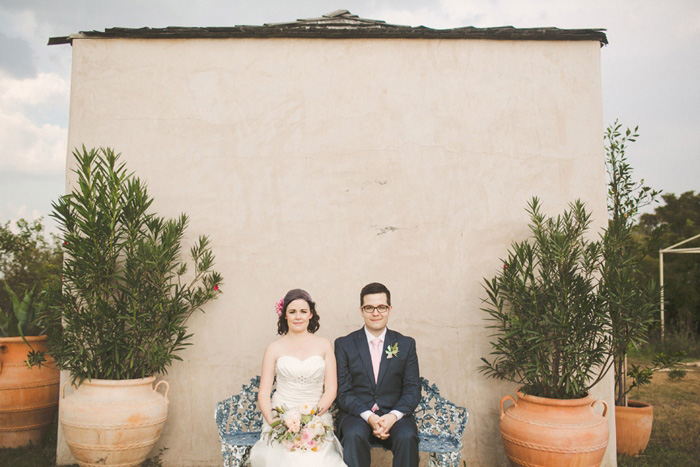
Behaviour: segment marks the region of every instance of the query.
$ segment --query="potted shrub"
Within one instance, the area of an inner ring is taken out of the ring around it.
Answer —
[[[189,219],[183,214],[176,219],[164,219],[148,211],[153,201],[144,183],[129,172],[111,148],[74,150],[77,180],[73,191],[53,203],[52,217],[57,220],[63,240],[64,255],[62,288],[53,298],[45,317],[58,331],[49,334],[48,346],[59,367],[70,372],[71,382],[77,387],[68,397],[62,389],[59,419],[66,441],[79,464],[140,465],[158,439],[167,416],[167,382],[161,381],[153,387],[156,375],[165,373],[174,360],[182,360],[177,354],[187,346],[192,335],[186,331],[189,316],[218,295],[222,277],[212,270],[214,259],[208,238],[202,235],[190,250],[191,272],[182,256],[181,244]],[[165,396],[157,392],[161,384],[165,386]]]
[[[669,378],[673,380],[682,379],[687,373],[682,369],[676,367],[685,355],[684,351],[667,354],[661,352],[652,358],[652,365],[643,367],[630,363],[631,368],[627,372],[627,376],[631,378],[632,383],[621,396],[626,400],[626,405],[616,405],[616,413],[615,417],[617,434],[616,438],[617,452],[628,455],[637,456],[645,450],[650,438],[653,422],[653,406],[639,401],[639,388],[651,382],[654,372],[663,369],[669,369]],[[630,400],[626,399],[628,393],[635,388],[637,389],[636,400]]]
[[[40,294],[31,289],[20,299],[6,283],[4,288],[10,300],[8,310],[0,310],[0,448],[14,448],[31,444],[37,445],[41,442],[54,419],[58,401],[59,372],[53,364],[53,359],[45,354],[47,337],[36,322],[41,308]],[[38,358],[46,363],[38,366],[32,366],[27,363]]]
[[[658,322],[659,310],[659,288],[653,281],[647,284],[642,281],[641,266],[642,255],[633,238],[634,217],[642,206],[652,203],[660,192],[644,185],[644,181],[636,182],[632,179],[632,169],[626,160],[625,151],[628,143],[636,141],[638,136],[637,129],[632,130],[627,128],[623,135],[618,121],[608,127],[605,134],[606,166],[608,177],[608,226],[603,237],[604,265],[601,272],[601,293],[606,311],[609,316],[615,372],[616,438],[618,452],[630,455],[637,455],[645,450],[650,437],[653,419],[653,406],[639,401],[629,401],[626,396],[633,387],[649,381],[653,368],[641,369],[634,367],[631,371],[634,382],[632,386],[627,387],[627,353],[630,348],[644,343],[649,332]],[[654,362],[654,368],[666,367],[674,363],[662,356]]]
[[[609,324],[598,289],[602,255],[602,242],[588,239],[589,216],[580,200],[573,203],[561,215],[550,217],[543,216],[538,198],[533,198],[528,205],[532,238],[513,243],[503,263],[503,268],[495,277],[485,280],[486,297],[484,310],[489,314],[493,333],[491,360],[484,358],[480,370],[488,376],[512,381],[522,385],[515,399],[506,395],[501,401],[501,431],[506,454],[515,465],[600,465],[608,440],[607,406],[604,401],[596,401],[587,392],[601,380],[611,365]],[[504,404],[509,398],[515,404],[504,410]],[[595,406],[597,402],[602,403],[602,415]]]

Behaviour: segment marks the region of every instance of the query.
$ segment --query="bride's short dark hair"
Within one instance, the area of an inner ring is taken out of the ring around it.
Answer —
[[[312,314],[307,329],[309,332],[314,333],[318,330],[320,326],[319,322],[320,318],[316,310],[315,303],[311,298],[308,292],[301,289],[293,289],[288,291],[283,300],[282,312],[278,320],[278,334],[283,335],[287,334],[289,330],[288,324],[286,318],[286,311],[289,304],[293,301],[298,299],[302,299],[306,301]]]

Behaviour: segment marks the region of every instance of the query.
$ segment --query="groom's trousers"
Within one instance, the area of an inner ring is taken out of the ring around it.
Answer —
[[[419,462],[417,426],[412,416],[404,416],[393,425],[390,431],[390,436],[385,440],[381,440],[373,436],[371,426],[360,417],[347,414],[343,419],[339,428],[340,439],[343,446],[343,460],[350,467],[370,467],[371,458],[370,451],[371,447],[370,443],[377,443],[393,452],[393,467],[418,467]]]

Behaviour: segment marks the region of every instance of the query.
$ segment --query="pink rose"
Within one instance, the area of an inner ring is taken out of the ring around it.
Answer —
[[[297,411],[293,411],[291,412],[287,412],[284,417],[284,421],[288,428],[290,432],[294,433],[298,433],[301,427],[301,414]]]
[[[313,442],[314,434],[312,430],[308,428],[304,428],[302,431],[301,435],[301,439],[303,443],[308,445],[312,440]]]

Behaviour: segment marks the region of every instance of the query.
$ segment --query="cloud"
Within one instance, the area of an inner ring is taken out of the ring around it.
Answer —
[[[24,219],[30,221],[30,222],[42,218],[41,213],[35,209],[30,210],[26,204],[23,204],[18,206],[13,204],[14,203],[7,202],[5,206],[5,211],[10,213],[8,222],[10,223],[9,227],[12,232],[16,234],[20,232],[16,224],[19,219]]]
[[[33,79],[16,79],[4,74],[0,76],[0,169],[17,171],[25,173],[60,173],[64,168],[67,143],[67,130],[59,125],[34,121],[27,116],[33,111],[52,104],[67,105],[69,90],[68,82],[58,75],[51,73],[40,73]]]
[[[1,68],[16,78],[27,78],[35,75],[37,70],[32,58],[33,54],[30,44],[25,40],[17,38],[8,37],[4,33],[0,32],[0,57],[3,57],[0,63]]]
[[[18,79],[5,75],[0,75],[0,106],[4,109],[19,109],[26,105],[33,106],[44,103],[54,97],[67,98],[69,94],[69,83],[63,78],[55,73],[40,73],[35,77],[24,79]]]
[[[523,28],[534,27],[595,28],[606,27],[600,24],[595,24],[602,16],[610,18],[612,12],[610,2],[603,0],[590,0],[584,3],[564,2],[557,0],[539,0],[528,2],[493,1],[476,3],[462,0],[441,0],[430,7],[415,8],[385,7],[380,14],[389,22],[399,22],[410,25],[423,25],[434,28],[450,28],[466,26],[483,27],[511,26]]]
[[[57,125],[49,124],[36,124],[20,113],[10,113],[0,110],[0,170],[12,170],[24,173],[60,173],[64,170],[67,148],[67,130]]]
[[[32,39],[36,36],[38,29],[38,24],[35,13],[26,7],[15,11],[6,8],[12,4],[5,4],[0,10],[0,18],[3,23],[4,31],[10,36],[18,36],[28,40]]]

